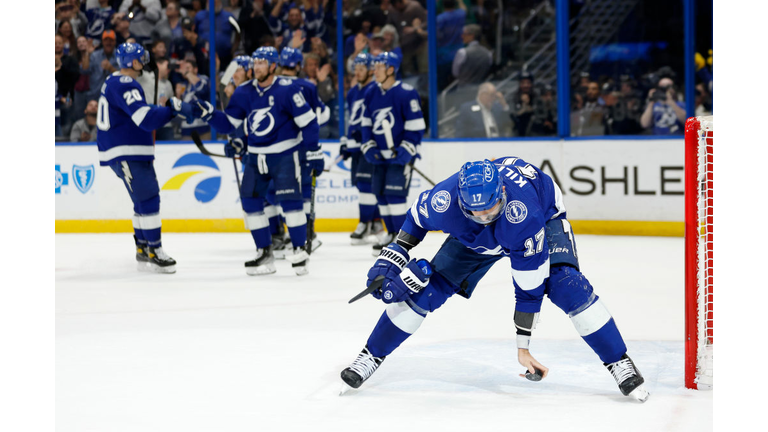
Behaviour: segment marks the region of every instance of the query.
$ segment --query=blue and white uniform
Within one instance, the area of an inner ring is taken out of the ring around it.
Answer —
[[[361,152],[362,136],[362,125],[365,106],[365,98],[368,92],[378,87],[373,80],[364,86],[357,84],[349,90],[346,98],[349,114],[350,112],[346,140],[346,148],[351,157],[351,179],[359,192],[359,202],[360,222],[367,223],[379,216],[376,196],[372,191],[372,185],[373,165],[364,158]]]
[[[418,94],[412,86],[396,81],[387,91],[378,83],[364,94],[363,115],[361,122],[361,149],[367,160],[375,165],[372,177],[372,191],[376,196],[380,214],[390,235],[395,235],[404,221],[407,208],[406,201],[410,185],[412,169],[411,163],[417,155],[423,133],[426,127]],[[389,136],[392,143],[387,143]]]
[[[107,77],[102,87],[98,104],[97,125],[97,141],[100,165],[110,167],[124,183],[134,204],[133,226],[137,244],[145,244],[158,249],[161,245],[161,221],[159,213],[160,204],[159,189],[153,165],[154,155],[154,143],[152,131],[162,127],[175,116],[171,108],[155,106],[147,103],[141,85],[131,77],[116,72]]]
[[[269,86],[261,87],[257,80],[246,81],[236,88],[224,112],[214,111],[209,123],[218,131],[236,136],[240,130],[247,135],[247,151],[243,157],[244,169],[241,191],[241,199],[248,226],[258,249],[264,249],[272,244],[268,217],[264,212],[270,179],[274,183],[276,200],[281,205],[294,247],[304,246],[306,241],[306,217],[303,211],[301,183],[301,158],[303,142],[317,143],[319,132],[315,113],[307,102],[300,87],[291,80],[275,77]]]
[[[380,319],[368,340],[368,348],[373,356],[382,357],[391,353],[418,328],[428,312],[433,312],[455,293],[469,299],[478,283],[494,263],[507,257],[511,267],[516,298],[515,323],[518,329],[518,347],[526,349],[545,295],[557,306],[568,314],[579,334],[604,363],[614,363],[626,353],[626,346],[611,315],[594,292],[589,282],[580,271],[574,237],[567,219],[561,191],[551,178],[537,167],[517,157],[505,157],[487,165],[496,170],[503,186],[501,197],[491,204],[501,202],[497,220],[485,224],[474,222],[462,207],[460,193],[462,179],[458,173],[439,183],[432,189],[422,193],[409,209],[394,249],[404,251],[419,243],[429,231],[442,231],[450,235],[430,262],[432,273],[425,288],[406,297],[404,301],[392,302]],[[494,177],[490,171],[485,171],[486,177]]]

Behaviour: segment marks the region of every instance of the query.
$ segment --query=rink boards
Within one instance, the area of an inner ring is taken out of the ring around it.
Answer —
[[[491,141],[430,141],[423,143],[416,166],[430,180],[438,182],[456,172],[465,161],[506,156],[516,156],[538,166],[555,179],[563,192],[567,211],[577,233],[596,234],[683,236],[684,202],[684,141],[680,139],[631,139]],[[157,144],[155,166],[161,193],[161,215],[165,232],[223,232],[244,230],[243,217],[238,195],[235,169],[231,159],[210,157],[201,154],[190,141]],[[70,144],[58,143],[55,150],[56,190],[56,232],[130,232],[132,205],[123,184],[108,167],[99,167],[96,143]],[[328,171],[317,179],[316,199],[317,231],[352,231],[357,222],[358,206],[357,192],[350,180],[349,161],[336,162],[339,144],[327,141],[323,145]],[[409,203],[422,191],[432,187],[419,173],[413,172]],[[205,144],[212,152],[223,153],[223,143],[213,142]],[[242,167],[238,161],[237,165],[242,179]]]

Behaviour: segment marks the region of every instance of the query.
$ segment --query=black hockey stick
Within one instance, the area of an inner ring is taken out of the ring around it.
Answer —
[[[307,222],[307,253],[311,255],[312,249],[313,238],[315,231],[315,203],[316,181],[316,174],[315,170],[311,170],[311,191],[309,219]]]
[[[195,129],[190,134],[190,135],[194,143],[197,147],[199,151],[203,154],[212,157],[231,158],[225,155],[213,153],[207,150],[203,144],[201,138],[199,134]]]
[[[376,277],[372,283],[364,290],[348,301],[348,305],[364,297],[373,292],[378,290],[382,287],[383,283],[384,276],[381,275]]]
[[[429,183],[434,187],[435,185],[436,187],[436,183],[434,182],[426,176],[423,172],[413,165],[412,167],[415,172],[417,173]]]

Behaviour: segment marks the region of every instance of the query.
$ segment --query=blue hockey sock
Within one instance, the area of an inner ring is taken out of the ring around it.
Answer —
[[[612,317],[603,327],[591,334],[586,336],[582,336],[583,340],[587,343],[603,362],[607,364],[618,361],[627,350],[626,346],[620,333]]]
[[[255,242],[257,248],[261,249],[265,248],[271,244],[271,234],[269,228],[265,227],[266,228],[261,228],[250,231],[253,238]]]
[[[402,302],[390,304],[380,318],[368,339],[367,344],[369,350],[372,355],[376,357],[381,357],[389,355],[407,339],[412,334],[416,331],[425,317],[418,314],[405,303]]]

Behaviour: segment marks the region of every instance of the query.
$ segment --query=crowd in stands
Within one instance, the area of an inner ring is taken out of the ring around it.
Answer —
[[[337,138],[339,134],[336,0],[218,0],[214,1],[216,69],[211,79],[208,0],[55,0],[56,114],[56,140],[88,141],[95,136],[92,118],[103,80],[117,69],[115,48],[127,40],[143,44],[151,52],[153,71],[147,70],[139,79],[149,103],[164,104],[172,95],[189,102],[195,99],[211,100],[211,85],[217,93],[217,102],[228,102],[220,78],[234,56],[251,53],[261,46],[294,47],[302,49],[305,58],[300,76],[317,84],[319,97],[331,108],[331,120],[321,130],[321,138]],[[345,94],[355,82],[351,61],[360,51],[375,55],[388,50],[403,58],[397,78],[418,89],[426,118],[430,103],[439,103],[439,118],[451,120],[447,133],[440,129],[440,137],[492,138],[497,137],[557,136],[558,118],[555,82],[539,82],[527,71],[500,70],[497,51],[501,45],[501,58],[512,55],[508,46],[497,44],[497,23],[500,17],[507,20],[511,10],[527,11],[541,0],[505,0],[503,18],[496,2],[485,0],[436,0],[437,65],[428,64],[427,0],[343,0],[342,40]],[[570,106],[571,136],[606,135],[681,134],[685,113],[682,86],[677,74],[668,67],[643,75],[593,76],[583,71],[571,85]],[[712,113],[711,52],[707,59],[697,54],[696,114]],[[157,140],[180,139],[197,129],[203,136],[211,131],[203,121],[187,124],[178,118],[157,133]],[[437,70],[439,101],[429,101],[428,73],[431,65]],[[160,76],[157,94],[154,89],[155,72]],[[514,79],[500,83],[514,72]]]

